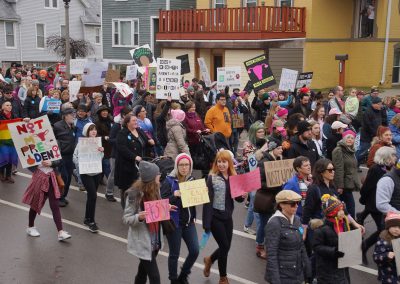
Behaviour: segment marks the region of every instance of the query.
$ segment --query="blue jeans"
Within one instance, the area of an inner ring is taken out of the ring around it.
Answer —
[[[102,165],[103,173],[106,177],[107,178],[109,177],[111,170],[110,163],[110,159],[103,158],[102,161]]]
[[[66,196],[67,197],[70,185],[71,184],[72,174],[74,167],[72,156],[63,156],[62,161],[61,159],[61,164],[59,167],[59,171],[65,184],[64,188],[64,192],[62,196],[61,195],[60,200],[65,200]]]
[[[256,232],[256,244],[259,245],[264,245],[265,239],[265,228],[268,221],[272,215],[273,214],[254,213],[256,220],[257,227]]]
[[[252,224],[254,219],[255,214],[253,210],[254,210],[254,203],[255,195],[255,191],[251,192],[249,194],[250,199],[246,217],[244,226],[247,227],[251,227]]]
[[[355,202],[352,191],[344,189],[342,194],[340,196],[339,194],[339,199],[345,203],[348,212],[354,219],[355,217]]]
[[[194,223],[190,223],[187,227],[182,227],[176,228],[174,232],[167,235],[167,238],[169,246],[168,269],[169,271],[169,279],[173,280],[178,278],[178,272],[177,274],[178,266],[178,260],[180,252],[182,238],[186,244],[189,253],[184,262],[181,269],[181,275],[189,275],[194,264],[199,254],[199,243],[196,228]]]
[[[359,148],[356,153],[356,158],[358,162],[358,166],[359,165],[364,161],[365,161],[368,155],[368,151],[372,143],[360,140],[360,143]]]

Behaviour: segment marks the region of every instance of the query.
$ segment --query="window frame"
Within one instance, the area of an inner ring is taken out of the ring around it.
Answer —
[[[277,5],[275,6],[282,7],[282,3],[283,1],[287,2],[288,0],[282,0],[277,0]],[[288,1],[290,1],[290,6],[288,7],[293,7],[293,0],[290,0]]]
[[[256,3],[254,4],[256,5],[252,6],[247,5],[249,4],[249,1],[250,0],[244,0],[244,6],[247,7],[257,7],[258,5],[258,0],[251,0],[250,1],[252,1],[251,4]]]
[[[50,6],[46,7],[46,0],[44,0],[44,7],[45,9],[49,9],[58,10],[59,8],[59,0],[56,0],[54,1],[56,1],[57,5],[58,6],[54,7],[53,2],[54,0],[48,0],[49,1],[49,5]]]
[[[40,23],[36,22],[35,25],[35,35],[36,49],[43,50],[46,48],[46,24],[44,23]],[[43,25],[43,43],[44,43],[43,47],[39,47],[38,44],[38,25]]]
[[[5,44],[5,48],[8,49],[17,49],[16,32],[16,22],[10,21],[4,21],[4,28]],[[8,46],[7,43],[7,27],[6,29],[7,24],[8,23],[12,24],[13,30],[13,39],[14,45],[12,46]]]
[[[399,70],[399,79],[398,77],[395,83],[394,81],[394,77],[392,77],[392,84],[397,86],[400,85],[400,46],[394,48],[393,59],[393,73],[394,75],[394,70],[397,69]],[[396,63],[394,60],[396,56],[397,53],[399,57],[399,62]],[[394,65],[397,64],[399,65]]]
[[[97,45],[101,45],[101,27],[95,27],[94,42]],[[97,31],[98,33],[98,37],[99,41],[97,43]]]
[[[111,20],[112,24],[112,47],[128,47],[126,48],[138,47],[140,44],[140,23],[139,18],[114,18]],[[130,45],[121,45],[121,38],[120,34],[121,30],[121,27],[120,23],[123,22],[130,22],[131,24],[131,38]],[[115,37],[114,39],[115,33],[115,22],[119,23],[118,24],[118,44],[115,44]],[[135,34],[139,35],[137,36],[138,39],[136,45],[135,42]],[[135,29],[135,22],[137,22],[137,32]]]
[[[225,8],[227,4],[226,5],[226,0],[213,0],[213,8],[217,9],[218,8]],[[217,7],[217,5],[223,5],[223,7]],[[217,3],[217,1],[221,1],[224,3]]]

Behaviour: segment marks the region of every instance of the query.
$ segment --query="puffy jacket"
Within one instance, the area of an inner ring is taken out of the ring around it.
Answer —
[[[61,154],[62,156],[69,155],[67,156],[72,156],[74,152],[75,148],[75,132],[73,127],[68,126],[64,119],[55,123],[53,129],[55,137],[60,148]]]
[[[38,117],[40,116],[39,107],[39,106],[41,99],[39,96],[31,97],[32,96],[27,96],[24,104],[23,111],[23,118],[29,118],[33,119]]]
[[[187,144],[186,141],[186,131],[182,124],[178,121],[175,119],[171,119],[169,120],[168,120],[166,125],[168,133],[168,142],[164,152],[164,155],[169,157],[175,160],[176,156],[181,153],[185,153],[189,155],[190,155],[189,149]]]
[[[369,212],[380,213],[376,207],[376,190],[378,181],[382,178],[384,174],[386,174],[388,170],[383,166],[375,164],[368,170],[367,175],[363,184],[360,191],[360,200],[359,200],[361,204],[365,205],[365,209],[369,211]]]
[[[312,140],[308,140],[305,144],[301,142],[298,136],[298,134],[291,139],[291,146],[287,154],[288,158],[295,158],[299,156],[304,156],[309,158],[312,168],[319,157],[318,151],[315,144]]]
[[[400,128],[399,128],[392,124],[390,124],[389,127],[392,133],[392,142],[393,144],[396,148],[397,157],[400,157]]]
[[[187,134],[188,140],[188,144],[192,146],[200,144],[199,135],[197,132],[199,130],[203,131],[205,128],[203,123],[197,113],[191,113],[187,112],[186,115],[184,122],[183,122],[185,126]]]

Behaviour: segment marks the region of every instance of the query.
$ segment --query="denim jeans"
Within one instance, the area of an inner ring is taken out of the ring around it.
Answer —
[[[257,229],[256,230],[256,244],[259,245],[264,245],[265,239],[265,228],[268,221],[272,215],[273,214],[255,213],[254,213],[256,220]]]
[[[102,161],[102,165],[103,173],[106,177],[107,179],[109,176],[111,171],[110,166],[110,159],[103,158]]]
[[[178,260],[180,252],[181,242],[183,238],[189,253],[184,262],[181,269],[181,275],[189,275],[194,264],[199,254],[199,243],[195,224],[191,222],[188,226],[176,228],[174,232],[167,235],[167,238],[169,246],[168,269],[169,271],[169,279],[173,280],[178,278]]]
[[[250,199],[248,208],[246,217],[244,226],[247,227],[251,227],[252,224],[254,219],[255,214],[253,210],[254,210],[254,203],[255,195],[255,191],[249,193],[249,197]]]
[[[360,143],[359,148],[356,153],[356,158],[358,162],[358,165],[365,161],[368,155],[368,151],[371,145],[371,143],[370,142],[362,141],[360,139]]]
[[[62,196],[61,195],[60,200],[65,200],[66,196],[67,197],[70,185],[71,184],[72,174],[74,167],[72,156],[63,156],[61,163],[59,167],[59,171],[65,184],[64,188],[64,192]]]
[[[111,158],[109,159],[110,169],[110,173],[108,176],[106,188],[106,194],[109,195],[113,195],[114,191],[114,186],[115,186],[114,182],[115,164],[115,158]]]
[[[348,213],[354,218],[355,218],[355,202],[352,191],[344,189],[342,194],[340,196],[339,194],[339,199],[345,203]]]

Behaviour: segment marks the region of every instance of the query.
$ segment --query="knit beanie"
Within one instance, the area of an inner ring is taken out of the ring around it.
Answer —
[[[177,109],[175,110],[171,110],[171,117],[175,119],[180,122],[182,122],[185,118],[185,112],[183,110]]]
[[[371,100],[372,105],[373,104],[377,104],[382,102],[382,99],[379,97],[372,97]]]
[[[270,95],[268,93],[264,93],[262,97],[263,102],[264,101],[270,99]]]
[[[95,125],[95,124],[90,122],[90,123],[85,124],[82,131],[82,135],[85,137],[89,137],[87,136],[89,135],[88,130],[91,125]]]
[[[288,115],[288,110],[286,108],[282,108],[278,110],[276,114],[277,114],[278,117],[282,117],[286,115]]]
[[[141,161],[139,164],[139,174],[142,181],[146,183],[153,181],[156,177],[156,176],[160,174],[160,170],[158,166],[156,164],[145,161]]]
[[[356,133],[354,131],[350,130],[347,130],[342,133],[342,138],[344,138],[349,135],[353,136],[354,138],[356,137]]]
[[[269,93],[268,91],[269,97],[270,95],[271,100],[273,100],[278,97],[278,93],[275,91],[270,91]]]
[[[282,146],[282,142],[280,140],[273,138],[269,138],[268,145],[268,151],[272,151],[277,148],[281,146]]]
[[[389,229],[391,227],[395,226],[399,226],[400,228],[400,213],[392,212],[388,212],[385,219],[385,229]]]
[[[322,204],[322,210],[323,212],[326,217],[336,217],[336,216],[341,209],[342,211],[344,207],[342,202],[335,197],[328,194],[324,194],[321,198]]]
[[[183,153],[181,153],[176,157],[175,162],[174,169],[177,174],[178,172],[178,165],[181,160],[184,159],[188,160],[190,165],[190,176],[193,170],[193,161],[189,154]]]

